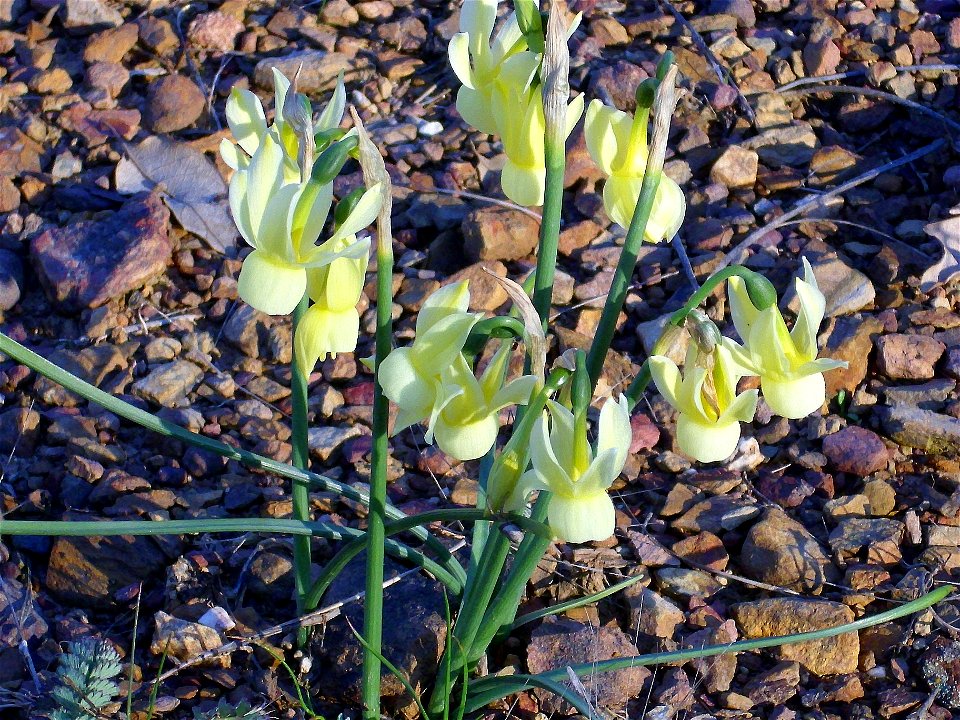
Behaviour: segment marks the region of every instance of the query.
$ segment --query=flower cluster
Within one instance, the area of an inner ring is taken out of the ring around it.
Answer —
[[[237,144],[224,140],[220,148],[223,159],[234,171],[229,187],[230,206],[241,236],[254,250],[245,258],[237,285],[240,297],[258,310],[273,315],[291,314],[307,293],[314,303],[298,327],[295,343],[300,368],[308,375],[319,358],[355,349],[358,337],[359,319],[356,309],[369,256],[369,239],[358,239],[356,234],[369,225],[378,214],[381,198],[379,186],[370,188],[339,209],[332,234],[320,243],[333,203],[333,181],[346,159],[351,136],[336,139],[345,108],[345,90],[340,82],[330,102],[314,123],[308,102],[282,74],[274,70],[276,115],[269,127],[259,98],[248,90],[233,90],[225,114]],[[324,151],[312,162],[317,149]]]
[[[476,459],[487,453],[495,443],[499,428],[498,413],[509,405],[526,404],[537,383],[537,377],[526,375],[505,382],[511,344],[503,343],[478,379],[463,352],[468,336],[482,314],[468,312],[470,295],[467,282],[463,281],[440,289],[426,300],[417,319],[415,340],[410,346],[395,349],[380,364],[379,379],[385,395],[399,406],[399,412],[393,430],[394,434],[420,421],[427,420],[426,442],[437,444],[444,452],[460,460]]]
[[[677,441],[681,450],[701,462],[721,461],[733,454],[740,437],[740,423],[753,420],[759,395],[757,389],[736,394],[737,381],[744,376],[758,376],[764,400],[774,413],[790,419],[800,419],[819,409],[825,401],[824,371],[846,366],[845,362],[818,357],[817,332],[824,316],[825,301],[809,264],[804,257],[804,278],[794,281],[800,308],[793,329],[789,331],[775,301],[761,308],[754,303],[742,278],[734,276],[727,281],[734,325],[744,344],[728,338],[721,338],[715,328],[716,341],[704,341],[695,337],[689,348],[682,373],[674,362],[660,354],[650,358],[652,376],[661,394],[678,412]]]

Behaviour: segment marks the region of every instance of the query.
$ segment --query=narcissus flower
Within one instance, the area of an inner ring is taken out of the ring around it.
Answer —
[[[739,378],[746,373],[734,363],[730,350],[719,344],[709,353],[702,352],[695,343],[690,343],[682,374],[676,364],[665,356],[652,356],[649,361],[653,379],[661,394],[679,413],[677,424],[677,442],[683,452],[701,462],[711,462],[723,460],[731,455],[736,448],[741,433],[740,422],[748,422],[753,419],[758,399],[758,390],[750,390],[736,395],[736,385]]]
[[[498,79],[503,62],[512,55],[526,48],[515,13],[511,13],[505,23],[491,43],[491,38],[496,20],[499,0],[465,0],[461,8],[459,32],[453,36],[448,47],[450,65],[462,84],[457,96],[456,105],[462,119],[483,133],[494,134],[498,132],[491,108],[491,98],[495,81]]]
[[[587,148],[593,160],[607,177],[603,190],[604,207],[610,219],[625,229],[629,228],[639,198],[648,156],[647,129],[649,109],[639,108],[635,116],[607,106],[599,100],[593,100],[587,109],[584,129]],[[678,185],[662,174],[651,214],[645,230],[645,240],[654,243],[672,239],[682,223],[685,212],[685,198]]]
[[[504,383],[511,349],[510,343],[504,343],[491,360],[478,381],[463,355],[459,354],[453,364],[441,373],[442,390],[437,402],[439,413],[433,413],[426,437],[428,442],[434,437],[439,448],[449,455],[461,461],[479,458],[488,452],[495,442],[499,428],[498,412],[507,406],[527,404],[538,380],[533,376],[522,376]]]
[[[623,469],[632,437],[627,399],[622,395],[618,400],[608,399],[600,412],[596,446],[591,448],[587,441],[585,427],[577,428],[573,413],[558,403],[550,400],[547,413],[538,418],[531,436],[531,452],[532,468],[521,477],[508,504],[508,509],[518,510],[524,506],[528,495],[535,490],[546,490],[552,493],[548,511],[548,524],[560,540],[576,543],[604,540],[613,534],[615,526],[615,508],[607,491]]]
[[[298,323],[295,335],[295,357],[304,376],[309,376],[317,362],[342,352],[353,352],[356,348],[359,336],[359,314],[356,307],[361,296],[369,257],[360,258],[340,257],[325,267],[307,269],[307,291],[313,303]],[[351,236],[340,241],[334,251],[343,250],[356,242],[356,236]]]
[[[443,394],[441,375],[457,361],[472,328],[480,318],[482,314],[467,312],[470,296],[467,282],[463,281],[445,287],[433,293],[424,303],[418,315],[414,342],[410,346],[394,349],[380,364],[378,375],[384,394],[400,408],[395,422],[393,434],[427,418],[433,426],[442,408],[438,406],[438,400]]]
[[[541,87],[536,80],[536,72],[540,62],[540,56],[528,51],[513,56],[503,63],[500,75],[495,82],[491,100],[491,107],[497,130],[501,137],[506,158],[501,177],[502,188],[506,196],[518,204],[526,206],[543,205],[546,175],[544,138],[546,129]],[[570,134],[583,112],[584,96],[579,94],[567,107],[565,137]]]
[[[825,401],[825,382],[822,372],[847,366],[846,362],[818,357],[817,334],[825,312],[825,299],[818,287],[810,263],[803,257],[804,277],[794,280],[800,307],[793,329],[788,331],[783,316],[775,304],[763,310],[757,309],[751,301],[742,278],[732,277],[728,281],[732,317],[738,333],[745,343],[741,345],[730,339],[723,340],[736,362],[749,372],[760,376],[762,394],[767,404],[775,414],[792,419],[802,418],[819,409]]]

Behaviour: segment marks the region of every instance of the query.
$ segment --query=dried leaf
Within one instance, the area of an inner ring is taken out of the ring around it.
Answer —
[[[928,292],[936,286],[945,284],[960,274],[960,215],[953,215],[943,220],[928,224],[924,227],[924,231],[939,242],[943,248],[943,256],[939,261],[925,271],[921,278],[921,291]],[[960,212],[960,206],[954,208],[952,212]]]
[[[116,185],[119,192],[129,194],[144,191],[159,190],[168,206],[184,229],[204,239],[214,249],[221,252],[236,245],[237,231],[230,214],[227,199],[227,186],[214,164],[201,153],[190,146],[157,136],[150,136],[138,145],[124,145],[128,157],[122,159],[116,168]]]
[[[542,383],[544,378],[546,363],[546,350],[547,346],[541,320],[529,297],[520,285],[511,279],[502,277],[484,267],[483,270],[493,278],[504,288],[523,320],[526,333],[526,340],[528,353],[531,360],[531,368],[538,377]]]

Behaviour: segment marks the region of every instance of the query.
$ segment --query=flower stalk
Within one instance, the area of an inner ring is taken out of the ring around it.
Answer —
[[[296,344],[294,344],[294,353],[290,364],[291,374],[292,409],[292,460],[295,467],[306,470],[309,466],[308,427],[308,381],[297,356]],[[293,540],[295,585],[298,615],[302,615],[305,610],[305,600],[311,584],[311,536],[295,536]],[[305,522],[310,521],[310,508],[309,487],[302,483],[292,483],[293,518]],[[293,312],[293,331],[294,335],[309,305],[309,297],[305,294]],[[306,629],[302,627],[298,634],[298,640],[301,646],[306,642]]]

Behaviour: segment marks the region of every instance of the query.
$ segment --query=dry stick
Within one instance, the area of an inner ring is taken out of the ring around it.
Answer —
[[[444,189],[446,188],[434,188],[430,190],[418,191],[421,194],[443,194],[477,200],[519,211],[538,221],[542,220],[541,215],[534,211],[509,201],[491,197],[467,191]],[[411,189],[409,186],[397,186]]]
[[[826,75],[800,78],[777,88],[772,92],[785,92],[796,87],[865,75],[867,74],[867,69],[856,69],[845,72]],[[954,64],[922,64],[918,65],[894,66],[893,68],[897,73],[918,71],[951,72],[960,70],[960,65]],[[751,95],[765,94],[770,91],[763,90],[747,93]]]
[[[659,0],[690,34],[694,42],[707,61],[722,84],[733,88],[737,95],[738,103],[752,125],[756,125],[756,116],[754,110],[740,88],[732,79],[728,80],[729,73],[725,73],[715,56],[699,33],[691,24],[674,6],[669,0]]]
[[[779,228],[790,220],[822,205],[827,199],[841,194],[889,170],[904,165],[938,150],[947,145],[947,141],[942,138],[907,155],[870,170],[865,173],[822,194],[804,199],[787,212],[754,231],[727,253],[715,270],[719,270],[731,264],[737,264],[744,260],[750,247],[759,239],[772,230]]]
[[[911,100],[901,98],[895,94],[871,88],[867,88],[844,85],[816,85],[779,92],[783,95],[804,95],[822,93],[844,93],[878,98],[893,103],[902,105],[920,113],[931,116],[941,121],[953,130],[960,133],[960,124],[933,109]]]

